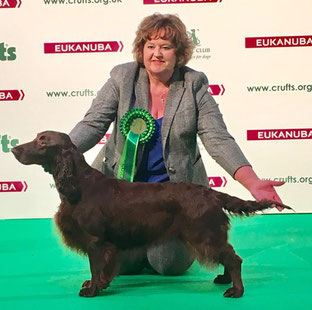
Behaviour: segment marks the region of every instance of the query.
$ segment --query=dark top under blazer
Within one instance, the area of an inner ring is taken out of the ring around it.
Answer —
[[[250,165],[232,136],[228,132],[217,104],[207,90],[208,81],[206,75],[185,66],[181,68],[176,68],[171,80],[162,125],[162,132],[163,156],[170,180],[174,182],[184,182],[208,185],[207,176],[199,150],[196,139],[198,135],[209,154],[232,176],[240,166]],[[146,69],[136,62],[117,65],[110,73],[110,77],[93,101],[83,120],[78,123],[69,134],[72,140],[81,152],[85,152],[96,144],[104,135],[113,121],[114,128],[110,139],[101,150],[92,166],[107,174],[116,177],[119,163],[124,144],[124,140],[119,130],[120,119],[131,108],[142,108],[148,110],[149,102],[149,81]],[[138,151],[138,165],[142,157],[144,146],[140,145]]]

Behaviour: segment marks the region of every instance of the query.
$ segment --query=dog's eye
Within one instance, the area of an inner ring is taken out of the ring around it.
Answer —
[[[41,146],[46,146],[47,145],[46,136],[43,135],[37,138],[37,143]]]

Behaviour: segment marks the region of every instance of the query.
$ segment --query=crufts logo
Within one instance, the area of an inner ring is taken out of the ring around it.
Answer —
[[[13,147],[17,146],[19,142],[19,140],[17,139],[13,139],[6,134],[4,135],[0,135],[0,150],[5,153],[9,153]]]
[[[0,44],[0,61],[14,61],[16,58],[16,48],[14,47],[8,47],[8,45],[3,42],[1,43]]]

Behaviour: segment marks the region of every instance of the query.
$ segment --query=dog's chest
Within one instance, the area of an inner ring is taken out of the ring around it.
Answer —
[[[79,226],[77,222],[72,216],[71,212],[68,212],[68,210],[60,209],[56,214],[54,219],[56,224],[62,235],[64,243],[71,248],[75,249],[79,251],[86,252],[87,249],[86,238],[84,233]]]

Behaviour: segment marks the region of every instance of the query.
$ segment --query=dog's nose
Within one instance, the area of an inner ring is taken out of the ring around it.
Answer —
[[[11,150],[14,155],[14,156],[18,156],[21,152],[22,151],[20,147],[15,147]]]

